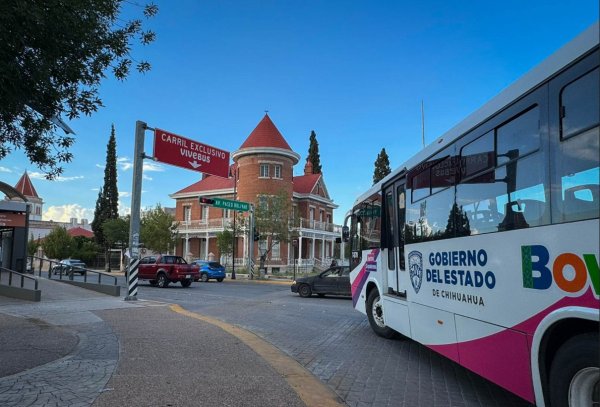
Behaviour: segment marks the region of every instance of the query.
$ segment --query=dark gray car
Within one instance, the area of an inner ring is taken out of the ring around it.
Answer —
[[[313,293],[320,296],[329,295],[334,295],[351,296],[351,289],[349,275],[349,267],[345,266],[334,266],[317,275],[308,277],[302,277],[295,280],[291,287],[291,291],[298,294],[302,297],[310,297]]]

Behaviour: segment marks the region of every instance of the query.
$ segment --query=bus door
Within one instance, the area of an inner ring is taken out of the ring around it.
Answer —
[[[404,240],[405,206],[405,177],[398,180],[384,188],[385,216],[385,241],[384,245],[387,255],[387,265],[386,294],[395,296],[402,299],[406,299],[406,287],[401,283],[407,279],[401,277],[401,273],[405,272],[404,249]]]

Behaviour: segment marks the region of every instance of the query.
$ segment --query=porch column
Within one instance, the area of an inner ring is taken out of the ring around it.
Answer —
[[[326,257],[325,244],[325,238],[323,235],[321,242],[321,260],[322,260]]]
[[[298,264],[301,265],[302,263],[302,236],[299,236],[298,241],[299,241],[298,246],[299,250],[298,257]]]
[[[314,262],[315,254],[315,250],[316,240],[314,236],[311,240],[312,244],[311,245],[311,257]]]
[[[184,252],[182,255],[183,259],[184,257],[189,263],[190,259],[188,258],[189,248],[189,236],[187,233],[184,238],[185,242],[184,243]]]
[[[205,246],[205,260],[208,260],[209,248],[209,236],[207,231],[206,235]]]

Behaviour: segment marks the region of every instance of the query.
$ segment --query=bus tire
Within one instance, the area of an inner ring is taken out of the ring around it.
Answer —
[[[385,324],[383,309],[380,296],[378,290],[374,289],[368,295],[366,307],[367,314],[370,325],[374,332],[379,336],[390,339],[396,336],[396,332]]]
[[[598,346],[599,337],[597,333],[586,333],[572,338],[565,342],[558,350],[552,362],[549,378],[550,407],[570,406],[568,407],[593,406],[593,401],[598,402],[600,383],[600,365],[599,361],[600,353]]]

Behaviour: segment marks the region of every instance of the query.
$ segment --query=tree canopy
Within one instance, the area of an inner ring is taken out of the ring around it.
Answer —
[[[174,247],[176,240],[178,223],[175,222],[174,216],[164,211],[160,204],[157,204],[155,208],[144,211],[141,218],[140,238],[145,247],[159,253],[166,253]]]
[[[73,251],[74,243],[73,239],[64,227],[59,227],[52,230],[44,239],[42,243],[42,247],[45,254],[49,258],[61,260],[69,257]]]
[[[47,0],[43,1],[27,0],[2,0],[0,4],[0,111],[0,161],[15,149],[22,148],[31,163],[39,167],[50,180],[63,173],[62,164],[72,160],[72,154],[69,150],[75,140],[67,132],[59,129],[60,118],[65,116],[72,120],[82,114],[90,115],[103,106],[98,87],[109,70],[117,80],[126,80],[134,63],[136,70],[143,73],[151,68],[147,61],[133,59],[131,46],[136,42],[146,45],[155,40],[155,32],[144,28],[141,19],[125,20],[121,18],[121,7],[123,3],[136,4],[125,0]],[[145,18],[150,18],[158,12],[157,6],[148,3],[141,12]]]
[[[310,142],[309,147],[307,160],[311,162],[312,166],[312,174],[321,174],[322,168],[320,161],[320,157],[318,145],[318,141],[316,139],[316,133],[312,130],[309,138]]]
[[[373,184],[378,182],[391,172],[390,164],[389,159],[384,147],[378,155],[376,159],[374,164],[375,168],[374,167]]]

